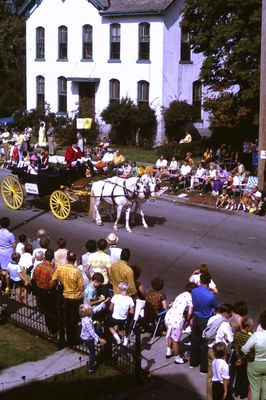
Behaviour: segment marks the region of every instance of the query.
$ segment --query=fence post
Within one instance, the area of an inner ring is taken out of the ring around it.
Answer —
[[[141,359],[141,337],[140,328],[137,324],[134,330],[135,334],[135,377],[138,381],[139,380],[142,378]]]

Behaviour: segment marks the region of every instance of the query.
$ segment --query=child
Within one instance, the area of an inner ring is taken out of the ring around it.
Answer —
[[[59,236],[56,241],[58,246],[58,250],[55,251],[54,256],[55,268],[59,267],[57,266],[63,265],[67,263],[67,254],[68,250],[66,248],[67,242],[65,238],[61,236]]]
[[[129,286],[128,282],[121,282],[118,286],[120,293],[116,294],[112,297],[110,307],[110,311],[112,312],[112,316],[109,322],[109,329],[115,340],[116,340],[117,344],[122,344],[127,347],[128,341],[126,334],[126,327],[127,321],[129,314],[134,314],[134,303],[132,297],[128,296]],[[121,338],[118,333],[114,327],[114,326],[118,325],[119,330],[123,340]]]
[[[217,199],[215,207],[218,208],[223,208],[227,206],[229,199],[229,194],[228,196],[227,191],[228,190],[224,189],[222,190],[222,194],[219,195]]]
[[[100,285],[104,283],[104,278],[102,274],[98,272],[97,272],[93,274],[93,275],[85,289],[84,294],[84,304],[87,305],[91,306],[91,307],[101,303],[101,302],[105,300],[105,296],[101,295],[99,298],[97,295],[97,289]]]
[[[25,245],[27,241],[27,236],[24,234],[20,234],[19,237],[19,242],[17,244],[16,248],[16,252],[18,252],[21,256],[24,253],[25,249]]]
[[[19,303],[21,300],[21,289],[24,288],[23,296],[24,302],[26,305],[27,303],[27,291],[26,286],[28,285],[28,281],[23,277],[22,271],[18,263],[21,257],[19,253],[16,252],[12,254],[11,261],[8,265],[8,271],[10,278],[10,286],[16,290],[16,298]]]
[[[236,379],[235,383],[234,392],[235,396],[240,396],[241,400],[248,396],[248,389],[249,383],[247,375],[247,360],[244,354],[240,350],[250,337],[253,331],[253,320],[244,316],[241,323],[241,329],[235,333],[235,338],[234,342],[236,355],[237,360],[235,364],[237,368],[236,369]]]
[[[81,305],[79,310],[80,316],[82,319],[82,327],[80,336],[83,342],[88,348],[89,352],[88,371],[89,375],[94,373],[95,353],[95,343],[99,343],[103,345],[106,344],[106,340],[100,337],[95,331],[93,323],[92,316],[96,313],[100,311],[105,307],[105,303],[103,303],[98,306],[94,308],[94,311],[91,306],[85,305]]]
[[[229,366],[225,360],[227,353],[227,349],[225,343],[219,342],[213,346],[213,350],[215,359],[212,362],[212,371],[213,375],[212,380],[212,400],[228,400],[232,398],[229,392],[229,378],[230,380],[229,371]]]

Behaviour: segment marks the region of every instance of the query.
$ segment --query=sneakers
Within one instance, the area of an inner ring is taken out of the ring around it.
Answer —
[[[175,359],[174,363],[177,364],[184,364],[184,361],[181,356],[176,356]]]
[[[191,333],[191,327],[189,324],[183,331],[183,333]]]
[[[125,346],[127,346],[129,341],[128,342],[128,338],[125,336],[123,340],[123,341],[122,345]]]
[[[167,349],[165,357],[167,359],[171,358],[173,355],[172,351],[168,346]]]

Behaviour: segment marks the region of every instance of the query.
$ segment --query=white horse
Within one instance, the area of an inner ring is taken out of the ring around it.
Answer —
[[[92,184],[90,200],[90,213],[95,218],[97,225],[102,225],[102,220],[99,211],[100,206],[103,206],[107,204],[110,206],[115,206],[117,210],[117,214],[113,229],[117,231],[117,225],[121,215],[122,209],[126,208],[126,228],[128,232],[132,232],[129,225],[129,219],[132,206],[135,202],[140,202],[145,200],[145,189],[144,185],[139,178],[133,177],[125,179],[116,176],[108,179],[95,182]],[[140,211],[144,228],[148,228],[144,216],[141,206],[140,207]]]

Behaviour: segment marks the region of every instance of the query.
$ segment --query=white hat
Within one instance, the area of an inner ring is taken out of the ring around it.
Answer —
[[[114,233],[110,233],[106,238],[107,243],[113,245],[111,244],[116,244],[118,242],[118,238]]]

